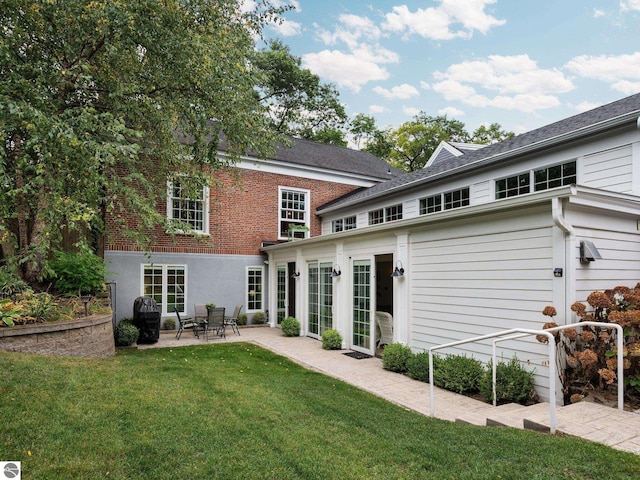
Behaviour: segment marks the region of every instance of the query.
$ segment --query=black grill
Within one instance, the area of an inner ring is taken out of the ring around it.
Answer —
[[[161,313],[156,303],[152,298],[146,297],[139,297],[134,301],[133,312],[133,325],[138,328],[140,333],[137,343],[144,344],[156,343],[159,340]]]

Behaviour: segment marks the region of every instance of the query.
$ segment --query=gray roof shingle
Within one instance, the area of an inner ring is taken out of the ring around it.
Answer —
[[[636,94],[586,112],[556,122],[492,145],[473,151],[469,151],[459,157],[452,156],[444,161],[435,162],[432,166],[394,178],[386,182],[364,189],[360,189],[318,209],[319,214],[324,210],[349,206],[401,190],[424,184],[448,175],[457,174],[471,168],[507,160],[522,154],[524,148],[534,148],[538,145],[553,143],[558,144],[564,142],[571,135],[581,136],[593,133],[590,127],[597,128],[602,124],[620,118],[630,122],[630,115],[640,114],[640,94]]]

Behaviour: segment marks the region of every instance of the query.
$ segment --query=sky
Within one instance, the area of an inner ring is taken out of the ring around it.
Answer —
[[[271,0],[270,4],[289,4],[295,8],[285,14],[283,24],[268,26],[265,31],[266,38],[280,38],[302,61],[302,65],[320,77],[322,82],[335,84],[349,117],[362,113],[373,116],[379,128],[396,128],[420,112],[432,116],[443,115],[463,122],[468,132],[497,121],[504,129],[519,134],[636,93],[640,92],[640,0],[364,0]]]

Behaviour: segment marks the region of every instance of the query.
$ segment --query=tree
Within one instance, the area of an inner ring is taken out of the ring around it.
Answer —
[[[216,157],[218,135],[211,135],[211,120],[225,134],[231,153],[238,154],[247,151],[266,152],[273,143],[264,108],[254,96],[255,79],[247,61],[254,51],[254,36],[259,35],[265,22],[276,19],[282,10],[268,7],[243,14],[239,0],[144,0],[125,2],[68,0],[61,2],[22,0],[3,0],[0,15],[0,129],[3,138],[0,150],[0,240],[3,261],[30,282],[39,281],[47,271],[47,260],[65,231],[85,233],[87,229],[103,231],[105,211],[126,225],[125,214],[134,215],[140,228],[128,231],[137,242],[144,243],[146,229],[166,219],[156,208],[158,199],[166,195],[166,181],[180,172],[205,183],[207,170],[219,167],[222,161]],[[189,140],[186,146],[176,140],[176,133]],[[86,235],[80,235],[79,247],[87,244]]]
[[[348,143],[345,139],[345,132],[337,129],[324,128],[315,132],[311,132],[305,135],[303,132],[302,137],[311,140],[322,143],[344,147],[347,147]]]
[[[375,118],[371,116],[362,113],[358,113],[353,119],[350,124],[350,133],[352,134],[357,147],[360,148],[361,141],[366,148],[367,143],[374,139],[379,130],[376,125]]]
[[[339,100],[339,91],[331,84],[322,84],[318,76],[301,67],[301,59],[292,55],[289,48],[279,40],[271,40],[267,47],[256,52],[252,60],[258,79],[257,88],[259,100],[267,107],[271,121],[276,130],[289,135],[312,139],[319,131],[341,130],[348,120],[343,106]],[[318,139],[325,138],[319,134]]]
[[[515,136],[514,132],[509,132],[502,130],[502,127],[497,123],[493,123],[488,126],[482,125],[475,130],[472,135],[472,142],[483,144],[487,144],[496,143]]]
[[[456,120],[449,119],[445,116],[432,117],[420,112],[413,120],[404,123],[397,129],[389,132],[389,140],[393,146],[389,154],[391,163],[398,169],[410,172],[423,168],[431,155],[442,141],[466,142],[470,140],[469,134],[465,131],[463,122]]]

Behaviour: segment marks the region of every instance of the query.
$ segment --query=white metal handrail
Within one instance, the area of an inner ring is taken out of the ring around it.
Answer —
[[[433,351],[488,339],[510,335],[506,338],[495,340],[493,347],[493,397],[495,406],[496,370],[496,342],[519,338],[530,335],[539,335],[546,336],[548,340],[549,367],[550,413],[550,433],[555,434],[556,428],[556,375],[555,344],[553,332],[577,326],[599,326],[605,328],[614,328],[618,331],[617,340],[618,409],[623,410],[623,331],[621,325],[601,322],[580,322],[572,324],[560,326],[542,330],[537,330],[517,328],[494,333],[431,347],[429,349],[429,372],[430,394],[430,416],[434,417],[435,407],[435,394],[433,380]]]

